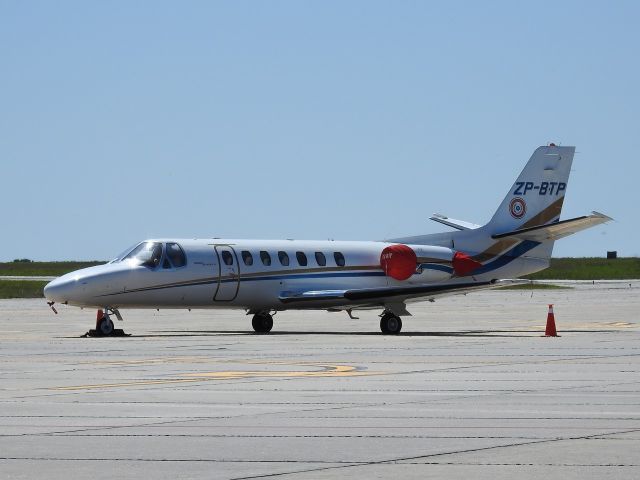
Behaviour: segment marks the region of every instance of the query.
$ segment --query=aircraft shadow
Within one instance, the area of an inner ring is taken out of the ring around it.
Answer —
[[[166,331],[150,334],[126,334],[119,338],[172,338],[205,337],[261,336],[319,335],[326,336],[382,336],[382,332],[342,332],[320,331],[273,331],[265,335],[246,330],[207,330],[205,331]],[[466,331],[439,331],[417,332],[401,332],[397,337],[502,337],[508,338],[527,337],[544,337],[544,332],[540,330],[468,330]],[[603,330],[577,330],[563,330],[558,332],[560,337],[564,333],[610,333],[620,331],[615,329]],[[110,338],[110,337],[90,337],[88,338]],[[79,338],[77,337],[63,337],[67,338]]]
[[[342,336],[382,336],[382,332],[358,332],[312,331],[280,330],[272,331],[268,334],[258,334],[252,331],[244,330],[207,330],[205,331],[166,331],[150,334],[131,334],[126,338],[153,338],[190,337],[239,336],[280,336],[303,335]],[[396,336],[400,337],[520,337],[536,337],[543,336],[544,332],[537,330],[468,330],[464,331],[450,331],[402,332]],[[585,332],[609,332],[614,330],[565,330],[558,333]]]

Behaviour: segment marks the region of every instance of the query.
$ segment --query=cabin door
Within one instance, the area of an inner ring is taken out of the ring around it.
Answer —
[[[239,291],[240,279],[240,269],[237,255],[233,247],[226,245],[215,245],[214,248],[217,256],[218,264],[218,282],[213,301],[231,301],[235,299]]]

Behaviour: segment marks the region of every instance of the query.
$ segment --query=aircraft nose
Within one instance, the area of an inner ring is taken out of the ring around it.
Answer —
[[[48,283],[44,288],[44,295],[47,299],[61,303],[69,300],[69,297],[75,286],[75,281],[71,279],[58,278]]]

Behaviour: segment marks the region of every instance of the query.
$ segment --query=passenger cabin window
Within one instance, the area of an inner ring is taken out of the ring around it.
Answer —
[[[166,256],[170,261],[174,268],[182,267],[186,265],[186,257],[184,252],[181,246],[176,243],[170,242],[166,244]],[[166,268],[163,264],[163,268]]]
[[[152,269],[157,267],[160,263],[162,255],[162,244],[157,242],[142,242],[121,260],[130,260],[138,264]]]
[[[297,261],[300,266],[307,266],[308,261],[307,260],[306,254],[304,252],[298,251],[296,254]]]
[[[225,250],[221,252],[223,262],[227,265],[229,266],[233,265],[233,256],[230,252]]]
[[[316,262],[319,266],[326,266],[326,258],[323,252],[315,252],[315,256]]]
[[[278,253],[278,257],[280,261],[281,265],[286,266],[290,265],[289,264],[289,257],[287,253],[283,251],[279,251]]]
[[[345,266],[345,259],[344,255],[340,252],[334,252],[334,260],[335,258],[336,265],[341,267]]]
[[[269,253],[265,251],[260,251],[260,257],[263,264],[263,265],[268,266],[272,265],[271,264],[271,257]]]
[[[253,259],[252,254],[248,251],[244,250],[246,251],[242,251],[241,254],[243,261],[245,265],[249,266],[253,265]]]

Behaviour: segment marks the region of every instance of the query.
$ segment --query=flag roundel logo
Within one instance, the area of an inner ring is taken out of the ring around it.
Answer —
[[[513,217],[517,219],[521,219],[526,213],[526,203],[521,197],[517,197],[512,199],[509,205],[509,209],[510,213]]]

